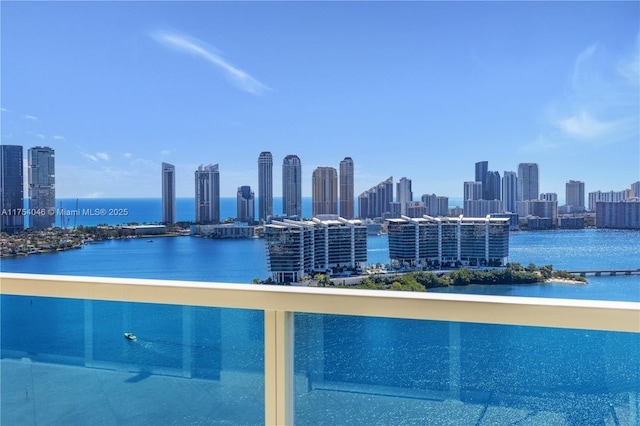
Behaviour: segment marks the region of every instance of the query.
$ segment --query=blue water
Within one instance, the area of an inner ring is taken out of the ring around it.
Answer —
[[[264,239],[232,240],[218,240],[193,237],[165,237],[153,239],[153,244],[146,239],[113,240],[87,244],[81,249],[51,254],[32,255],[24,258],[4,259],[0,262],[0,270],[8,272],[36,273],[60,275],[90,275],[112,277],[153,278],[200,281],[250,283],[254,278],[266,279],[269,275]],[[584,229],[586,230],[511,233],[509,261],[523,264],[550,265],[558,269],[640,268],[640,234],[636,231]],[[640,275],[613,277],[588,277],[589,285],[470,286],[435,290],[525,296],[640,301]],[[368,241],[368,264],[389,263],[387,236],[369,236]]]
[[[426,393],[454,391],[463,404],[481,404],[520,409],[525,407],[561,413],[570,425],[604,424],[614,406],[621,414],[630,407],[629,395],[638,393],[640,338],[637,334],[378,318],[304,314],[295,314],[295,372],[304,382],[296,381],[296,424],[362,424],[373,412],[369,402],[343,405],[344,395],[367,395],[373,392],[406,393],[413,400]],[[142,379],[150,374],[183,376],[219,381],[225,371],[263,374],[264,332],[263,313],[258,311],[6,296],[1,296],[2,358],[92,366],[98,368],[140,370]],[[232,282],[249,282],[254,278],[267,278],[268,272],[264,239],[216,240],[193,237],[166,237],[108,241],[88,244],[82,249],[1,260],[0,270],[10,272]],[[640,232],[589,229],[576,231],[518,232],[510,236],[510,262],[550,264],[559,269],[640,268]],[[552,285],[471,286],[435,290],[487,294],[633,301],[640,301],[640,276],[623,277],[590,277],[588,285]],[[366,424],[469,424],[456,413],[405,409],[387,421],[372,417]],[[387,237],[377,236],[368,238],[368,263],[388,263]],[[242,412],[251,412],[256,424],[264,424],[262,399],[247,401]],[[305,398],[308,392],[321,391],[338,385],[343,392],[330,392],[317,403],[309,404]],[[129,342],[122,338],[123,329],[139,334],[138,342]],[[14,411],[3,402],[3,416]],[[549,398],[531,406],[531,398]],[[166,421],[181,423],[179,418]]]
[[[158,198],[83,198],[79,199],[64,198],[56,200],[56,210],[77,211],[81,213],[77,215],[70,214],[56,217],[55,226],[71,228],[78,225],[93,226],[101,224],[114,225],[133,223],[159,223],[162,219],[162,201]],[[195,220],[195,203],[193,198],[176,198],[176,220],[188,222]],[[222,220],[237,217],[237,202],[235,197],[221,197],[220,202],[220,216]],[[302,217],[312,217],[312,201],[310,197],[302,197]],[[273,214],[282,214],[282,198],[276,196],[273,201]],[[461,205],[461,200],[456,198],[450,198],[450,207],[455,207]],[[88,211],[95,212],[96,210],[105,209],[105,214],[87,214]],[[357,200],[355,200],[355,207],[357,215]],[[256,209],[258,201],[256,199]]]

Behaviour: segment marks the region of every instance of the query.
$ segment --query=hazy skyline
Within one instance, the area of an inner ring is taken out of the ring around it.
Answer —
[[[240,185],[258,186],[257,156],[264,150],[273,153],[274,197],[281,197],[281,166],[284,156],[295,153],[302,162],[303,197],[311,196],[311,174],[316,167],[337,167],[345,156],[354,158],[355,196],[389,177],[412,179],[414,198],[426,193],[461,198],[464,181],[473,180],[475,162],[489,161],[489,170],[516,171],[519,163],[539,163],[541,192],[555,192],[562,200],[568,180],[585,181],[585,192],[621,190],[640,179],[640,64],[640,5],[636,2],[348,2],[2,2],[1,140],[3,144],[53,147],[56,152],[56,197],[161,197],[161,162],[175,164],[177,197],[194,197],[193,174],[200,164],[219,164],[221,197],[234,197]]]

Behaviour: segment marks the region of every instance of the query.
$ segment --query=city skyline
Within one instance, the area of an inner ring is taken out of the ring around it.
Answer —
[[[390,176],[412,178],[414,193],[462,197],[462,183],[473,178],[467,171],[479,160],[490,159],[491,169],[504,173],[520,163],[540,163],[540,190],[563,196],[565,181],[585,181],[585,192],[616,190],[638,180],[639,10],[638,2],[448,3],[441,2],[377,3],[272,3],[196,2],[184,4],[111,2],[82,3],[6,2],[2,9],[2,145],[47,145],[56,149],[58,197],[158,197],[157,171],[163,161],[176,165],[176,196],[192,197],[192,172],[203,158],[224,167],[220,196],[234,197],[239,184],[259,188],[254,156],[268,150],[277,161],[294,152],[303,162],[302,193],[310,196],[312,169],[323,166],[336,167],[345,154],[354,158],[355,195]],[[281,182],[280,167],[274,168],[273,182]],[[281,196],[276,184],[273,196]]]

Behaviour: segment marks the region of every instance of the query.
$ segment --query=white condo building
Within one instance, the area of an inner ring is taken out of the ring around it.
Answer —
[[[363,267],[367,260],[367,227],[359,220],[349,220],[336,216],[332,216],[303,221],[295,221],[286,219],[282,221],[273,221],[264,227],[264,231],[269,259],[269,268],[271,272],[272,279],[279,283],[288,282],[296,282],[307,276],[311,276],[316,273],[339,273],[347,269],[357,269]]]
[[[175,166],[171,164],[162,162],[162,222],[166,224],[174,224],[176,221],[176,209],[175,178]]]
[[[389,254],[392,265],[400,267],[433,267],[466,265],[471,266],[505,266],[508,260],[509,248],[509,218],[498,218],[444,217],[438,218],[427,216],[412,218],[406,216],[395,219],[388,219]]]

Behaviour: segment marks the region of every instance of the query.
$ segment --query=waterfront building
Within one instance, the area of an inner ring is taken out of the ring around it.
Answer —
[[[632,195],[630,196],[640,198],[640,181],[635,181],[637,182],[632,183],[630,188],[631,190]]]
[[[174,224],[176,221],[176,205],[175,182],[175,166],[171,164],[163,162],[161,166],[162,174],[162,222],[166,224]]]
[[[556,193],[541,193],[539,199],[545,201],[553,201],[557,202],[558,201],[558,197]]]
[[[273,158],[271,152],[265,152],[260,153],[258,160],[258,220],[262,222],[266,221],[267,218],[273,214]]]
[[[438,196],[435,194],[423,194],[421,199],[426,209],[426,214],[430,216],[445,216],[449,215],[449,207],[448,205],[449,201],[448,197],[444,196]],[[419,217],[423,215],[414,215],[408,214],[408,216],[413,217]]]
[[[312,173],[312,214],[314,217],[320,215],[327,214],[338,215],[338,177],[336,169],[332,167],[317,167]]]
[[[362,267],[366,264],[367,256],[367,226],[358,220],[348,220],[335,215],[304,221],[295,221],[286,219],[282,221],[273,221],[264,227],[264,231],[267,247],[269,267],[272,279],[279,283],[296,282],[307,276],[312,276],[316,273],[329,273],[340,274],[346,269],[357,269]]]
[[[525,218],[528,230],[549,230],[553,228],[553,221],[550,217],[529,216]]]
[[[539,193],[539,171],[537,163],[520,163],[518,167],[518,174],[517,201],[525,201],[538,199]]]
[[[354,204],[355,204],[354,197],[354,163],[352,157],[346,157],[340,162],[339,175],[339,198],[340,208],[339,212],[340,216],[347,219],[351,219],[355,217]]]
[[[509,227],[510,231],[515,231],[519,229],[519,217],[516,213],[508,212],[505,212],[501,213],[497,213],[491,214],[491,217],[496,218],[508,218],[509,220]]]
[[[469,181],[464,182],[463,201],[471,200],[482,200],[482,182],[478,181],[473,182]]]
[[[393,203],[393,177],[389,177],[388,179],[369,189],[358,196],[358,213],[361,218],[382,218],[391,215],[391,203]]]
[[[250,186],[242,186],[238,188],[237,195],[237,220],[241,222],[246,222],[250,224],[255,221],[255,198],[253,190],[252,192]]]
[[[567,212],[583,212],[585,209],[585,186],[584,182],[571,180],[565,184],[566,193],[565,198],[565,203]]]
[[[423,202],[419,201],[412,201],[408,203],[406,210],[406,215],[410,217],[421,217],[428,214],[427,208]]]
[[[412,218],[404,216],[400,218],[388,219],[387,224],[389,244],[389,254],[392,265],[399,267],[420,268],[463,265],[472,266],[503,266],[508,262],[509,248],[509,218],[472,218],[463,216],[457,217],[442,217],[438,218],[427,216]]]
[[[283,214],[289,217],[302,217],[302,187],[301,174],[302,176],[301,161],[297,155],[288,155],[283,159],[282,172],[282,182]]]
[[[55,223],[55,153],[53,149],[49,147],[42,147],[38,146],[28,149],[28,173],[29,195],[29,208],[30,212],[42,212],[41,214],[29,214],[29,227],[35,230],[47,229],[53,227]]]
[[[484,217],[491,214],[500,213],[504,212],[503,203],[501,200],[464,200],[464,214],[470,217]]]
[[[596,202],[596,227],[601,228],[639,229],[640,229],[640,198],[635,197],[620,201],[615,202],[603,201]]]
[[[407,205],[413,201],[412,184],[412,180],[405,177],[402,177],[397,184],[396,200],[399,204],[400,210],[400,215],[407,215]]]
[[[577,217],[570,216],[566,217],[558,217],[558,229],[584,229],[585,225],[585,217]]]
[[[215,224],[220,222],[220,193],[219,164],[205,166],[201,164],[195,172],[195,203],[196,213],[195,222],[198,224]]]
[[[629,196],[629,191],[624,190],[622,191],[612,191],[604,192],[600,191],[590,192],[589,195],[589,210],[595,212],[596,210],[596,204],[599,202],[620,202],[626,200]]]
[[[253,238],[255,235],[255,226],[248,225],[245,223],[241,223],[233,222],[235,223],[215,224],[198,224],[190,226],[190,235],[201,235],[213,238],[228,239],[240,239]]]
[[[535,200],[530,200],[526,201],[517,201],[517,207],[519,218],[525,218],[529,216],[533,216],[541,218],[549,218],[555,226],[557,222],[558,214],[557,201]]]
[[[24,216],[22,212],[24,208],[24,191],[23,168],[23,147],[16,145],[0,145],[0,208],[1,212],[0,227],[0,231],[9,234],[21,233],[24,229]]]

